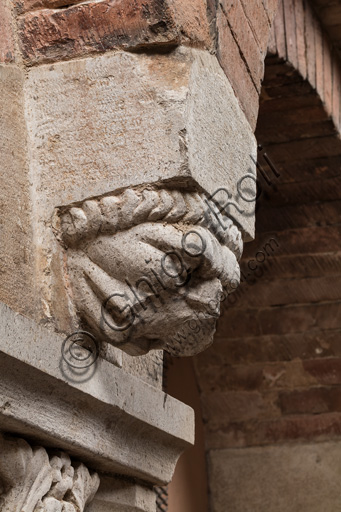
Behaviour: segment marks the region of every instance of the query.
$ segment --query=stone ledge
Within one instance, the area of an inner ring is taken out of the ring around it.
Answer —
[[[93,502],[88,507],[87,512],[155,512],[155,506],[156,496],[153,490],[123,479],[114,479],[101,476],[101,484]]]
[[[0,429],[26,437],[47,447],[55,447],[66,451],[72,456],[80,459],[98,471],[124,474],[156,484],[164,484],[171,479],[177,459],[185,448],[194,442],[194,413],[189,407],[105,361],[100,359],[91,378],[85,382],[71,382],[67,377],[61,353],[64,336],[55,334],[13,311],[2,303],[0,309]]]

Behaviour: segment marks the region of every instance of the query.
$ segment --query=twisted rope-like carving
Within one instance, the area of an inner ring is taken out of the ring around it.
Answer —
[[[240,274],[238,262],[241,256],[243,247],[242,235],[237,226],[215,202],[204,194],[193,191],[151,186],[143,188],[127,189],[121,193],[85,200],[81,204],[65,206],[58,209],[54,224],[56,235],[66,250],[67,269],[66,274],[67,290],[74,315],[96,338],[120,347],[128,353],[134,355],[144,354],[153,349],[163,348],[175,355],[193,355],[212,343],[223,290],[230,294],[238,285]],[[185,335],[186,341],[178,341],[178,331],[203,316],[195,336],[191,333]]]
[[[84,240],[88,240],[102,234],[113,234],[145,222],[180,223],[188,225],[196,225],[208,228],[217,238],[220,243],[228,247],[239,260],[241,256],[243,247],[242,237],[239,230],[225,213],[221,213],[215,202],[204,195],[196,192],[186,192],[170,189],[149,187],[142,190],[127,189],[119,195],[110,195],[98,199],[86,200],[79,206],[72,206],[60,210],[62,239],[65,245],[71,247],[76,247]]]

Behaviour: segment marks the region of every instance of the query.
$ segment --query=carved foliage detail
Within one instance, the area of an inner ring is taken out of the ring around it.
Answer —
[[[24,440],[4,436],[0,434],[0,508],[2,512],[83,512],[87,504],[91,502],[99,486],[99,478],[96,473],[92,473],[81,463],[73,464],[67,454],[60,452],[49,454],[43,447],[32,447]]]

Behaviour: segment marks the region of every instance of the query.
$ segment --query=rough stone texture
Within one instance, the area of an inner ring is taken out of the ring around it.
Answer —
[[[100,358],[91,367],[79,371],[69,366],[61,356],[66,354],[63,345],[64,337],[37,325],[34,321],[22,317],[1,304],[0,345],[0,430],[36,440],[37,444],[60,449],[98,471],[123,474],[158,485],[168,483],[172,476],[178,458],[184,449],[194,442],[194,413],[189,407]]]
[[[0,141],[1,163],[0,186],[0,299],[22,313],[33,315],[34,311],[33,253],[32,210],[30,194],[30,180],[27,161],[26,132],[24,118],[23,95],[23,88],[24,74],[17,67],[0,65],[0,85],[1,89],[0,102]]]
[[[262,512],[269,510],[276,512],[300,512],[304,511],[317,512],[334,512],[340,508],[339,484],[341,473],[339,461],[341,447],[340,443],[334,442],[296,446],[267,447],[235,450],[211,451],[209,457],[211,471],[212,512],[226,512],[226,503],[232,512]]]
[[[125,188],[164,181],[213,193],[218,187],[226,187],[239,207],[229,206],[229,213],[242,228],[245,239],[253,235],[254,217],[251,204],[242,200],[236,189],[238,179],[249,173],[254,173],[255,139],[230,86],[215,57],[199,50],[180,49],[167,55],[116,54],[40,67],[31,69],[25,85],[26,114],[31,152],[30,168],[33,175],[34,214],[37,249],[37,278],[40,302],[39,315],[44,321],[53,323],[64,332],[72,332],[77,326],[72,323],[68,299],[68,287],[62,287],[65,263],[60,247],[53,234],[51,221],[55,207],[77,204],[86,199],[116,193]]]
[[[59,6],[58,10],[50,9],[35,10],[24,15],[19,22],[19,31],[24,59],[30,64],[39,62],[59,60],[79,56],[93,52],[104,52],[109,49],[119,48],[130,49],[169,46],[187,42],[200,47],[210,46],[205,0],[197,0],[189,6],[178,0],[169,0],[165,2],[160,0],[120,0],[113,3],[106,0],[101,2],[90,2],[85,4],[73,5],[58,2],[23,2],[23,9]]]
[[[176,356],[193,355],[203,350],[212,342],[215,329],[215,319],[219,312],[220,294],[233,292],[239,283],[239,261],[243,247],[241,233],[229,218],[220,214],[214,203],[203,195],[172,189],[149,188],[140,190],[127,189],[123,194],[84,202],[77,207],[63,208],[59,213],[60,232],[56,225],[57,238],[66,245],[67,271],[65,287],[71,284],[70,306],[79,316],[82,323],[81,327],[93,333],[98,341],[103,340],[112,344],[133,355],[139,355],[154,349],[164,349]],[[188,332],[181,341],[177,336],[187,326]],[[198,325],[190,337],[191,322]],[[215,300],[217,304],[209,305]]]
[[[25,440],[6,437],[0,434],[0,484],[0,503],[2,512],[20,512],[24,511],[41,512],[83,512],[85,508],[93,499],[99,485],[99,478],[96,473],[92,473],[81,463],[72,464],[68,455],[61,452],[56,452],[49,455],[45,449],[40,447],[31,447]]]
[[[161,390],[162,390],[163,380],[163,350],[157,351],[156,350],[149,354],[141,355],[138,357],[130,356],[122,351],[122,368],[128,373]]]
[[[101,476],[101,485],[93,501],[87,509],[87,512],[156,512],[155,493],[153,490],[123,479],[117,479]]]
[[[0,63],[6,63],[14,61],[14,45],[12,29],[12,19],[10,9],[10,2],[6,0],[2,0],[0,4]]]

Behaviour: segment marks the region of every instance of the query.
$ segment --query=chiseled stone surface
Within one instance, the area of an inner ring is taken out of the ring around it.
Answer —
[[[63,337],[14,312],[5,305],[0,304],[0,430],[15,433],[20,436],[38,439],[37,444],[61,449],[97,471],[122,474],[141,479],[156,485],[167,483],[172,477],[176,462],[184,449],[194,442],[194,414],[192,409],[101,358],[86,371],[73,371],[62,358]]]
[[[39,304],[37,317],[68,334],[78,327],[69,297],[70,283],[65,284],[65,259],[63,251],[53,233],[52,219],[55,209],[74,207],[89,199],[118,194],[128,188],[168,185],[178,189],[204,191],[209,195],[224,186],[236,206],[229,206],[229,212],[242,232],[244,240],[250,238],[254,232],[254,204],[244,201],[237,191],[237,182],[247,174],[254,173],[256,148],[255,138],[240,108],[230,85],[215,57],[204,51],[182,48],[165,55],[130,54],[121,52],[87,59],[40,66],[29,70],[25,86],[25,109],[30,149],[30,171],[34,178],[31,185],[36,252],[35,270]],[[256,185],[250,178],[246,184],[251,188]],[[126,254],[133,250],[128,242],[126,246]]]
[[[176,356],[193,355],[203,350],[212,343],[215,330],[216,319],[219,314],[220,294],[231,293],[238,286],[240,275],[238,260],[241,256],[243,245],[241,233],[229,218],[220,214],[214,203],[206,199],[205,195],[173,189],[147,187],[141,190],[127,189],[124,193],[86,201],[76,207],[61,209],[54,225],[57,237],[66,249],[66,286],[70,282],[70,306],[79,316],[82,328],[89,329],[98,341],[103,340],[120,348],[131,355],[140,355],[154,349],[164,349]],[[191,323],[201,324],[195,335],[182,340],[177,335],[179,330]]]
[[[209,461],[211,472],[210,480],[213,512],[225,512],[227,508],[232,512],[263,512],[268,509],[274,512],[300,512],[304,511],[315,512],[334,512],[340,508],[340,495],[339,484],[341,476],[340,458],[341,454],[341,442],[325,442],[321,443],[252,448],[220,450],[210,452]]]
[[[30,190],[30,176],[27,162],[26,131],[24,116],[24,101],[23,94],[24,72],[13,65],[0,65],[0,145],[1,161],[0,184],[0,286],[0,300],[6,303],[18,311],[33,316],[34,312],[34,245],[32,225],[32,210]]]
[[[2,0],[0,4],[0,63],[8,63],[14,61],[14,43],[12,30],[11,7],[11,2],[8,0]]]
[[[55,452],[50,454],[42,447],[31,447],[25,440],[4,436],[0,432],[0,504],[2,512],[84,512],[86,506],[92,501],[99,486],[99,476],[95,473],[91,472],[81,463],[72,463],[69,456],[62,452]]]
[[[133,482],[127,481],[121,478],[113,478],[101,476],[101,485],[93,501],[85,512],[156,512],[156,498],[154,490]]]

